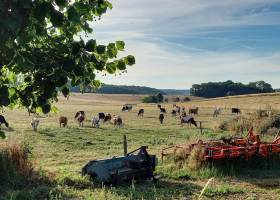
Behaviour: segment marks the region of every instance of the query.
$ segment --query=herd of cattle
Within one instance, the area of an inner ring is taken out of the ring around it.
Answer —
[[[175,117],[179,116],[181,125],[185,124],[197,126],[197,123],[194,118],[195,115],[198,115],[199,108],[197,107],[193,108],[189,108],[187,112],[185,107],[181,107],[174,104],[171,113],[171,117]],[[113,116],[109,113],[106,114],[101,111],[98,115],[93,117],[91,123],[92,121],[92,127],[96,128],[100,128],[100,122],[107,123],[105,122],[112,123],[117,127],[120,128],[123,126],[123,119],[118,115]],[[82,126],[86,118],[85,111],[78,111],[74,117],[75,121],[80,125],[78,126]],[[166,109],[162,107],[159,103],[157,106],[160,112],[159,115],[159,120],[160,124],[164,123],[165,116],[167,113]],[[36,115],[31,121],[32,130],[36,131],[40,121]],[[59,127],[66,127],[68,123],[68,118],[65,116],[60,116],[59,121]],[[0,129],[2,124],[9,128],[9,124],[3,115],[0,115]],[[124,112],[127,111],[127,112],[132,111],[133,105],[127,104],[120,109]],[[213,117],[216,117],[221,114],[222,108],[215,108],[213,112]],[[137,116],[143,118],[145,110],[142,107],[138,112]],[[232,108],[231,111],[234,114],[241,114],[241,110],[238,108]]]

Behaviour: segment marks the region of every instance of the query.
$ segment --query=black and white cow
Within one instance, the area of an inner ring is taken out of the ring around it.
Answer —
[[[193,117],[191,115],[187,115],[185,116],[181,116],[181,125],[186,124],[191,125],[191,124],[195,126],[196,128],[197,126],[197,124]]]
[[[144,109],[142,108],[143,109],[139,109],[138,114],[138,118],[140,115],[143,119],[144,112]]]
[[[9,124],[6,120],[4,116],[0,115],[0,127],[1,129],[1,125],[4,124],[5,124],[5,125],[8,129],[9,125]]]
[[[133,106],[129,104],[127,104],[126,106],[125,104],[122,108],[122,111],[131,111]]]

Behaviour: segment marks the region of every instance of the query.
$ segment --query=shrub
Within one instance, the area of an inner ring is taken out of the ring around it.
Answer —
[[[186,102],[188,102],[192,100],[188,97],[184,97],[183,101]]]

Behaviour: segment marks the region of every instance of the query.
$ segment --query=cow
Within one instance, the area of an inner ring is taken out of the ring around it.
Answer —
[[[159,120],[161,124],[163,124],[164,118],[164,114],[162,112],[159,116]]]
[[[106,115],[104,114],[106,113],[98,113],[98,116],[99,120],[104,120]]]
[[[238,108],[232,108],[232,114],[241,114],[241,110]]]
[[[60,116],[59,121],[60,128],[61,127],[63,127],[61,126],[66,127],[68,123],[68,118],[64,116]]]
[[[121,128],[123,125],[123,121],[121,117],[119,116],[114,116],[113,120],[115,127]]]
[[[1,129],[1,125],[4,124],[5,124],[5,125],[8,129],[9,125],[9,124],[6,120],[4,116],[0,115],[0,127]]]
[[[190,108],[189,110],[189,114],[192,114],[197,115],[198,113],[198,109],[200,108],[197,107],[195,108]]]
[[[110,122],[112,118],[111,114],[107,113],[109,114],[106,114],[103,122],[105,123],[106,122]]]
[[[175,106],[174,110],[179,114],[181,112],[181,108],[179,106]]]
[[[33,131],[37,132],[35,131],[37,131],[37,127],[38,127],[40,121],[39,120],[37,117],[35,117],[31,120],[31,124]]]
[[[78,111],[75,116],[75,120],[78,122],[79,126],[83,126],[83,123],[85,119],[85,112],[83,111]]]
[[[213,113],[213,117],[218,117],[219,114],[221,114],[221,108],[215,108],[214,112]]]
[[[195,125],[193,126],[197,127],[197,124],[193,117],[191,115],[187,115],[185,116],[181,116],[181,124],[183,127],[183,124],[188,124],[190,126],[191,125]]]
[[[125,111],[131,111],[132,109],[132,105],[127,105],[129,104],[125,105],[122,107],[122,111],[124,112]]]
[[[173,109],[171,113],[172,116],[175,117],[176,117],[176,112],[177,114],[176,110]]]
[[[139,108],[138,114],[138,118],[140,115],[143,119],[144,112],[144,109],[142,108],[140,110]]]
[[[160,108],[160,112],[162,113],[166,113],[166,109],[164,108]]]
[[[92,120],[92,126],[95,128],[99,128],[100,126],[100,121],[99,117],[94,116]]]

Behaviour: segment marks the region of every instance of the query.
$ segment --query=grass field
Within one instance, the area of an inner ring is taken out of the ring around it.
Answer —
[[[280,170],[276,168],[271,169],[254,167],[226,174],[215,168],[208,168],[195,172],[184,169],[169,161],[159,162],[156,172],[162,177],[156,185],[149,182],[140,182],[127,184],[116,187],[103,186],[80,176],[81,168],[90,160],[121,155],[123,151],[122,142],[123,134],[127,135],[129,151],[144,145],[149,145],[149,153],[156,153],[160,159],[160,149],[173,144],[182,143],[190,140],[218,138],[228,133],[216,133],[212,131],[214,124],[234,117],[230,112],[229,107],[239,107],[246,112],[252,112],[257,109],[269,106],[280,110],[280,95],[254,96],[248,96],[236,98],[209,100],[198,100],[187,103],[178,103],[187,107],[199,106],[200,110],[197,119],[203,122],[204,129],[202,134],[196,128],[180,127],[178,118],[173,118],[170,113],[172,104],[164,104],[168,111],[164,124],[160,125],[158,119],[159,112],[155,104],[144,104],[140,103],[142,96],[134,95],[112,95],[74,94],[67,100],[61,97],[57,105],[59,113],[41,117],[38,132],[32,132],[30,125],[31,117],[23,110],[5,110],[4,114],[12,127],[11,131],[4,129],[5,139],[0,140],[1,144],[7,141],[25,141],[32,147],[34,167],[38,170],[55,180],[55,185],[43,185],[37,184],[17,190],[7,190],[5,194],[0,194],[5,199],[12,199],[20,193],[27,193],[31,195],[35,193],[42,193],[42,199],[46,199],[43,194],[47,194],[48,199],[173,199],[197,199],[201,190],[210,177],[215,177],[202,199],[280,199]],[[102,112],[121,115],[124,122],[124,127],[120,129],[115,128],[112,124],[102,124],[100,129],[91,128],[90,119],[99,112]],[[73,116],[79,110],[86,111],[86,121],[84,127],[79,127],[74,121]],[[69,126],[65,128],[59,128],[58,119],[61,114],[69,118]],[[214,106],[226,108],[218,118],[213,119],[212,114]],[[135,104],[132,112],[121,113],[121,106],[126,103]],[[138,108],[145,108],[144,119],[137,117]]]

